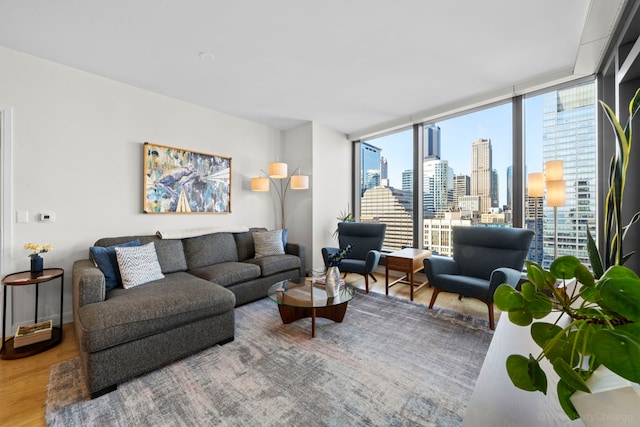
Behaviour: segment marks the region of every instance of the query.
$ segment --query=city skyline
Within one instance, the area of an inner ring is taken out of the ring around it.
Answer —
[[[447,160],[455,175],[471,175],[472,163],[472,142],[479,139],[490,139],[493,147],[492,164],[498,175],[499,195],[499,206],[501,207],[507,203],[507,170],[512,164],[512,136],[511,121],[512,111],[510,102],[487,109],[433,123],[440,128],[441,146],[441,159]],[[409,128],[400,132],[365,141],[382,150],[381,155],[387,160],[387,174],[390,186],[398,189],[402,189],[402,172],[412,168],[413,145],[413,129]],[[527,126],[525,127],[526,155],[528,168],[527,173],[539,172],[543,171],[542,152],[542,102],[540,97],[527,98],[525,114]]]

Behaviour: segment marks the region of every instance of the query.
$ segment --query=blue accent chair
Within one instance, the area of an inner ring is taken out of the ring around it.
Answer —
[[[325,247],[322,251],[325,267],[329,267],[329,255],[337,252],[344,248],[349,244],[353,245],[350,253],[342,262],[339,267],[341,273],[356,273],[364,276],[366,292],[369,293],[369,277],[377,281],[373,273],[379,263],[381,252],[386,230],[386,224],[380,223],[350,222],[340,222],[338,225],[338,234],[339,248]]]
[[[467,297],[476,298],[486,303],[488,307],[490,329],[495,329],[493,306],[493,296],[497,287],[504,283],[515,288],[518,284],[534,233],[532,230],[516,228],[472,227],[457,226],[452,228],[453,257],[433,256],[424,260],[424,270],[430,284],[434,289],[429,307],[432,308],[440,291],[460,294],[458,298]]]

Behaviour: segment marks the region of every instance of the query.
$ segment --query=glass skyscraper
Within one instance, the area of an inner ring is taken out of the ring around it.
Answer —
[[[543,162],[551,160],[564,160],[564,180],[566,184],[566,197],[565,205],[558,208],[558,242],[554,241],[554,231],[553,208],[544,205],[543,254],[543,266],[548,267],[553,260],[554,247],[556,243],[558,256],[573,255],[580,259],[582,263],[589,265],[587,246],[587,228],[596,236],[596,120],[595,83],[586,84],[549,93],[543,96]]]
[[[381,149],[366,143],[361,143],[361,163],[360,167],[361,175],[361,190],[364,194],[365,190],[373,188],[380,185],[381,175]]]

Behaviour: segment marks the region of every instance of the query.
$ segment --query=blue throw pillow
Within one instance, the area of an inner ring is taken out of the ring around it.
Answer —
[[[105,277],[106,291],[122,286],[122,282],[117,260],[115,249],[117,247],[131,247],[140,246],[140,241],[137,240],[132,241],[117,245],[107,247],[93,246],[89,248],[94,262],[104,275]]]

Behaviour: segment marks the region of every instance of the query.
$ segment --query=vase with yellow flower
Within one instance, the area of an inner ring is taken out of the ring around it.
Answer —
[[[44,267],[43,258],[39,255],[42,253],[46,253],[52,249],[52,244],[41,244],[28,243],[24,245],[24,249],[31,251],[29,255],[31,263],[30,264],[30,270],[33,276],[34,275],[42,274]]]

